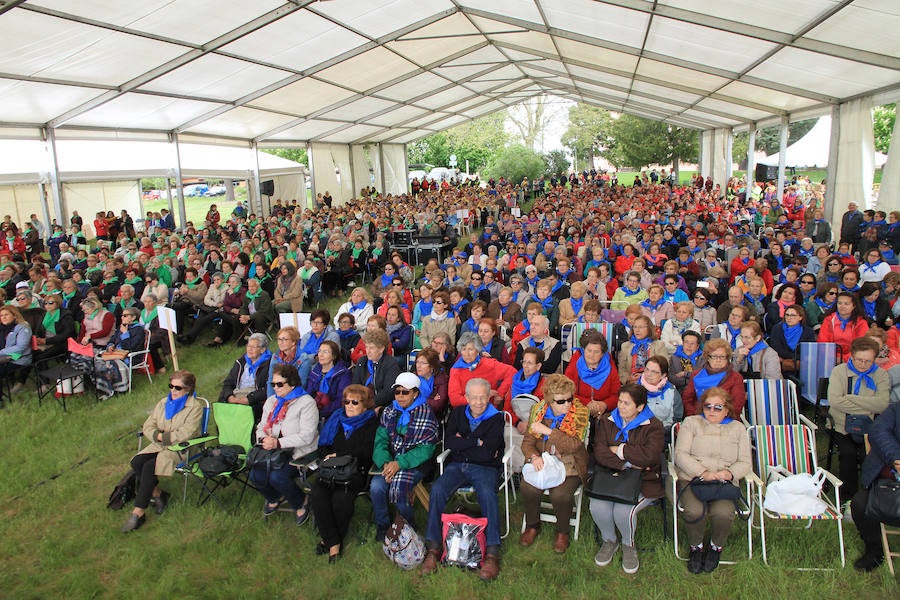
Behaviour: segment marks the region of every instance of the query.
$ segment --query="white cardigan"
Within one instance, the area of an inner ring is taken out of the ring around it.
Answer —
[[[304,394],[289,404],[285,418],[273,426],[272,436],[279,438],[281,448],[292,448],[293,459],[297,459],[311,453],[318,448],[318,434],[317,430],[319,414],[315,401],[310,395]],[[273,394],[267,398],[262,411],[262,417],[256,431],[257,441],[261,441],[266,435],[264,429],[268,419],[277,404],[277,397]]]

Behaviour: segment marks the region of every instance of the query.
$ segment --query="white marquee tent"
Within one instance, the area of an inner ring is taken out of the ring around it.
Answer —
[[[787,148],[785,155],[785,166],[790,167],[824,167],[828,165],[831,136],[831,115],[820,117],[814,126],[801,138]],[[887,160],[887,155],[875,151],[874,158],[874,168],[882,168]],[[779,165],[780,153],[775,153],[766,157],[762,162],[768,165]]]
[[[405,190],[405,143],[544,93],[548,93],[701,131],[701,171],[722,180],[730,171],[731,134],[823,115],[835,116],[829,193],[844,203],[868,194],[871,107],[900,97],[900,5],[894,0],[605,0],[256,0],[250,3],[215,0],[0,0],[0,137],[39,140],[49,147],[53,209],[62,213],[63,196],[52,158],[59,139],[85,137],[152,137],[175,146],[201,141],[247,147],[301,145],[309,147],[314,190],[328,188],[339,203],[349,198],[371,172],[384,192]],[[895,182],[883,182],[882,199]]]

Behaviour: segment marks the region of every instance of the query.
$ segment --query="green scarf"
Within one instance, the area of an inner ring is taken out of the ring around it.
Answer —
[[[154,307],[154,309],[148,313],[146,308],[141,311],[140,320],[143,325],[148,325],[157,317],[158,307]]]
[[[114,276],[112,278],[103,280],[103,285],[108,285],[116,283],[118,283],[118,277]]]
[[[87,274],[97,271],[101,271],[103,268],[99,266],[94,266],[96,267],[89,267],[86,269],[86,273],[89,273]]]
[[[142,277],[136,276],[134,277],[129,279],[125,279],[125,283],[127,283],[133,286],[134,285],[142,281]]]
[[[75,296],[76,292],[73,292],[69,293],[62,293],[62,298],[67,301],[71,300],[74,296]]]
[[[197,278],[192,281],[187,281],[186,279],[185,283],[189,289],[193,289],[197,286],[202,282],[202,278],[198,276]]]
[[[47,335],[54,336],[56,335],[56,323],[60,320],[61,312],[59,309],[46,312],[43,318],[42,324]]]
[[[247,290],[246,297],[250,302],[256,301],[255,300],[261,293],[263,291],[262,288],[258,288],[256,292],[257,293],[252,293],[248,291]]]
[[[358,259],[361,254],[364,250],[361,248],[354,248],[352,251],[352,255],[354,259]]]
[[[7,279],[7,280],[0,281],[0,288],[4,288],[12,281],[11,279]]]
[[[132,297],[127,303],[124,299],[120,299],[118,303],[119,305],[123,310],[130,307],[135,305],[135,301]]]

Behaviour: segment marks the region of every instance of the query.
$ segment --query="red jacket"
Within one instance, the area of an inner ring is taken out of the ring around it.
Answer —
[[[751,257],[747,264],[744,264],[739,256],[736,256],[731,263],[731,273],[729,283],[733,284],[736,278],[743,274],[748,268],[755,266],[755,260]]]
[[[849,358],[850,346],[851,342],[855,339],[863,336],[869,331],[869,326],[866,320],[860,317],[847,324],[846,329],[842,329],[835,312],[825,318],[819,331],[818,338],[818,342],[833,342],[837,344],[840,355],[839,358],[842,362]]]
[[[473,371],[466,368],[450,368],[449,393],[451,407],[466,406],[465,389],[468,381],[475,378],[482,378],[491,383],[491,389],[497,391],[501,397],[506,398],[509,393],[513,377],[516,372],[516,368],[491,358],[483,357]]]
[[[731,396],[733,404],[734,414],[730,415],[734,418],[738,418],[743,411],[746,401],[746,393],[743,376],[729,366],[729,372],[722,381],[719,386],[727,391]],[[701,414],[699,403],[692,378],[688,383],[682,395],[682,400],[684,411],[684,416],[688,416]],[[700,370],[698,369],[694,374]]]
[[[610,373],[607,379],[600,388],[594,388],[580,380],[576,364],[581,356],[581,350],[575,350],[564,374],[576,384],[575,396],[582,404],[586,405],[594,399],[606,403],[608,413],[617,407],[618,395],[621,385],[616,361],[610,357]]]
[[[3,237],[0,243],[0,254],[12,254],[19,255],[24,258],[26,251],[26,246],[23,238],[19,236],[15,236],[12,241],[12,249],[10,249],[10,243],[9,238]]]

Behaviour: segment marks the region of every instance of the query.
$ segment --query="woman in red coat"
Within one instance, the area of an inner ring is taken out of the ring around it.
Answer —
[[[731,367],[732,350],[728,341],[720,338],[716,338],[708,341],[705,345],[703,353],[698,364],[699,368],[693,374],[682,395],[682,400],[685,416],[701,414],[699,399],[705,391],[713,387],[719,387],[724,389],[732,396],[734,415],[740,415],[746,403],[746,394],[743,377]]]
[[[97,239],[107,239],[109,232],[109,224],[103,212],[98,212],[94,221],[93,222]]]
[[[452,407],[465,406],[467,402],[465,395],[465,388],[469,380],[476,378],[482,378],[490,382],[492,401],[498,408],[502,407],[503,400],[508,394],[516,369],[492,358],[487,358],[482,355],[483,346],[481,340],[476,333],[466,332],[460,336],[457,346],[459,356],[450,370],[449,391],[450,403]]]
[[[837,344],[840,360],[845,361],[850,355],[850,344],[855,339],[863,336],[869,331],[869,326],[856,295],[850,292],[842,291],[837,295],[835,307],[827,314],[822,323],[818,336],[818,342],[833,342]]]
[[[575,397],[588,408],[592,417],[597,417],[615,408],[618,401],[618,393],[621,386],[617,367],[608,351],[606,336],[595,330],[587,329],[579,342],[583,349],[574,353],[564,374],[576,384]]]
[[[622,254],[615,259],[615,274],[618,276],[623,276],[626,272],[630,270],[635,259],[634,248],[629,242],[623,245]]]
[[[731,264],[731,270],[729,282],[733,284],[736,278],[742,275],[746,270],[755,265],[755,261],[751,257],[751,253],[749,247],[741,247],[737,255],[733,260]]]

